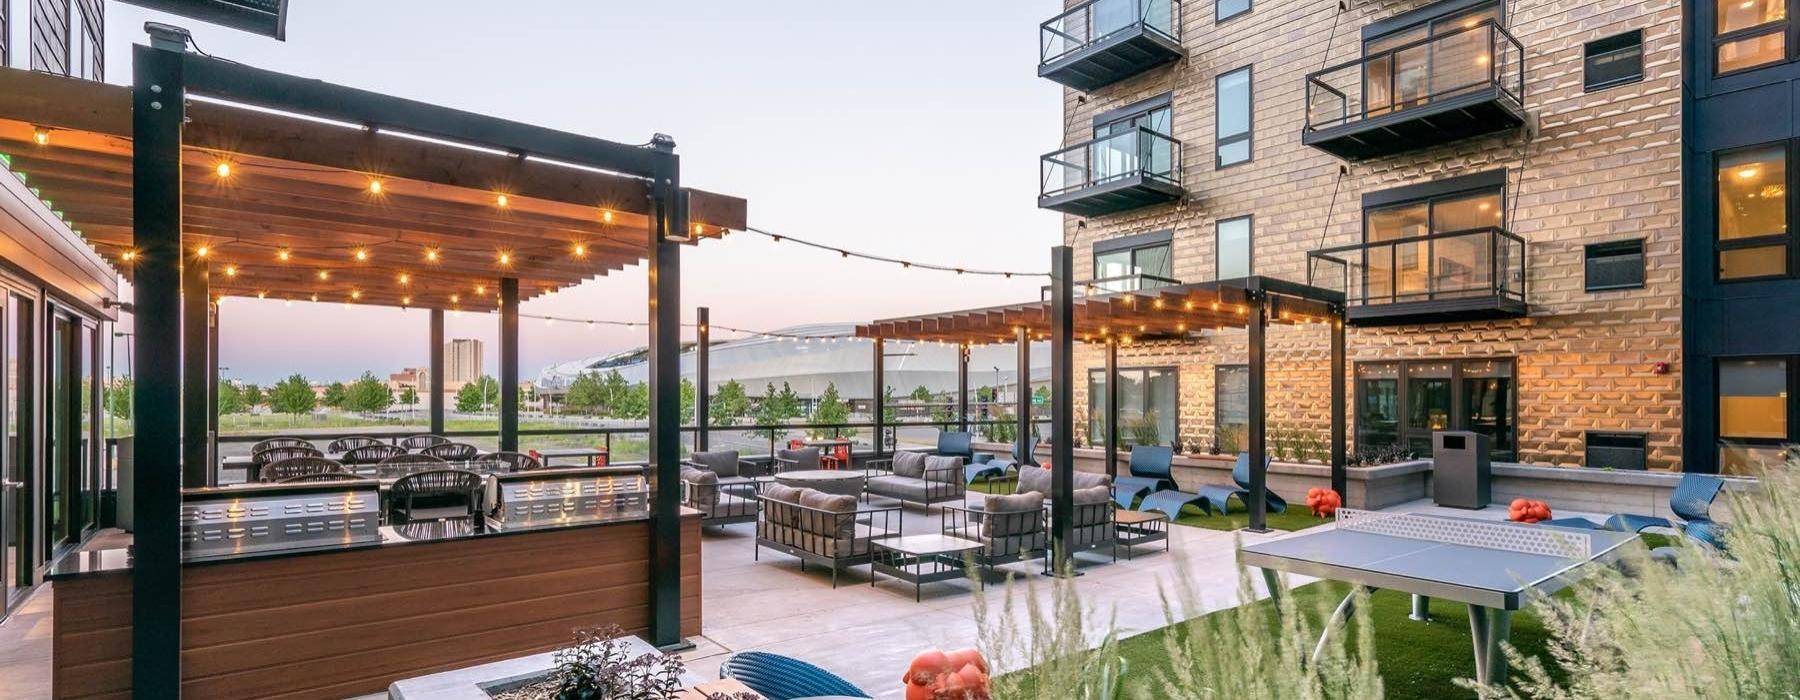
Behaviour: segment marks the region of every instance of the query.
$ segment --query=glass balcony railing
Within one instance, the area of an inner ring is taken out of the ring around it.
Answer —
[[[1042,24],[1040,30],[1040,66],[1052,64],[1070,57],[1081,51],[1129,33],[1154,33],[1178,45],[1180,38],[1180,4],[1178,0],[1089,0]]]
[[[1523,315],[1527,266],[1524,240],[1515,234],[1491,227],[1330,248],[1308,253],[1308,282],[1312,285],[1344,293],[1353,319],[1418,315],[1447,318],[1463,315]]]
[[[1373,53],[1308,75],[1305,80],[1306,118],[1303,142],[1345,157],[1355,158],[1389,154],[1516,126],[1523,122],[1525,52],[1520,42],[1490,19],[1476,24]],[[1380,131],[1373,138],[1366,131]]]
[[[1145,127],[1137,127],[1054,152],[1041,157],[1041,197],[1055,197],[1129,178],[1141,177],[1180,186],[1180,141]]]
[[[1116,293],[1147,291],[1182,284],[1179,280],[1167,277],[1143,273],[1077,281],[1073,286],[1076,296],[1097,296]],[[1051,285],[1044,285],[1041,290],[1042,301],[1051,299],[1052,289]]]

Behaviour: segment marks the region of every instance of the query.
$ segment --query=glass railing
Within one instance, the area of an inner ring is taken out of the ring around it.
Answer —
[[[1168,136],[1145,127],[1137,127],[1047,154],[1041,158],[1041,197],[1051,197],[1137,175],[1176,185],[1180,184],[1180,142]]]
[[[1118,293],[1147,291],[1182,284],[1179,280],[1167,277],[1143,273],[1077,281],[1073,285],[1075,296],[1095,296]],[[1048,301],[1051,297],[1052,288],[1049,284],[1041,287],[1041,298]]]
[[[1307,131],[1327,129],[1418,108],[1486,88],[1496,88],[1514,102],[1523,103],[1524,51],[1520,42],[1491,20],[1374,53],[1306,76]]]
[[[1344,293],[1350,306],[1365,306],[1462,298],[1501,297],[1524,301],[1526,272],[1525,241],[1517,235],[1492,227],[1338,247],[1308,253],[1308,284]]]
[[[1176,0],[1089,0],[1042,24],[1040,31],[1040,65],[1052,63],[1076,52],[1124,32],[1138,30],[1156,32],[1178,43],[1180,36],[1180,3]]]

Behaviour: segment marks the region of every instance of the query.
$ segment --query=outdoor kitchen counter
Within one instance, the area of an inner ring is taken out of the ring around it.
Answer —
[[[392,680],[550,650],[568,642],[575,628],[615,624],[636,635],[649,629],[651,522],[644,516],[558,527],[461,533],[426,527],[381,527],[381,542],[264,552],[186,562],[183,575],[182,618],[183,697],[188,699],[262,697],[335,699],[382,692]],[[132,568],[124,548],[69,554],[54,566],[53,698],[125,698],[131,688]],[[681,515],[681,633],[687,637],[701,633],[700,513],[684,508]]]

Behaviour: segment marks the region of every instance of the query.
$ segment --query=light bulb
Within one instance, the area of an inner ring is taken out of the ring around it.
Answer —
[[[230,176],[232,172],[232,166],[227,162],[219,162],[215,169],[217,175],[221,178],[226,178]]]
[[[279,261],[286,262],[291,259],[291,252],[286,249],[279,249],[277,253],[277,257]]]
[[[372,178],[368,184],[368,189],[371,194],[381,194],[383,191],[383,184],[381,180]]]

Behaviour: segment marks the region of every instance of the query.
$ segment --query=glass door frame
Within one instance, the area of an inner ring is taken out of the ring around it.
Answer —
[[[1421,437],[1420,431],[1410,428],[1412,388],[1407,373],[1408,366],[1433,363],[1449,363],[1451,367],[1450,376],[1446,379],[1450,387],[1450,416],[1447,430],[1472,430],[1464,399],[1464,365],[1473,362],[1487,362],[1504,363],[1509,367],[1509,375],[1513,382],[1506,409],[1511,418],[1508,430],[1511,434],[1511,449],[1507,451],[1516,459],[1519,452],[1518,435],[1518,408],[1519,392],[1517,362],[1516,356],[1473,356],[1465,357],[1419,358],[1357,361],[1349,376],[1358,377],[1362,366],[1388,365],[1394,368],[1397,383],[1396,400],[1398,409],[1395,427],[1396,442],[1403,447],[1411,444],[1411,439]],[[1362,404],[1362,383],[1360,379],[1353,382],[1351,436],[1360,437],[1360,424],[1363,418],[1359,409]],[[1429,450],[1415,455],[1421,459],[1429,456]],[[1431,431],[1425,431],[1422,437],[1429,442]],[[1371,447],[1388,447],[1384,445],[1365,446],[1359,443],[1356,448]],[[1495,451],[1500,452],[1500,446],[1495,444]]]
[[[17,542],[16,562],[0,579],[0,617],[4,617],[36,582],[39,569],[50,560],[42,556],[37,545],[44,532],[37,515],[43,510],[40,500],[43,477],[38,451],[40,402],[38,368],[42,355],[38,312],[43,298],[27,285],[0,273],[0,398],[0,425],[9,425],[16,432],[17,444],[0,446],[0,457],[6,468],[0,471],[0,477],[8,475],[17,485],[11,488],[10,504],[0,504],[5,521],[0,523],[0,530],[10,527]],[[16,313],[13,307],[15,300],[19,308]]]
[[[99,423],[90,417],[84,432],[81,414],[83,397],[82,366],[93,368],[94,336],[99,326],[97,321],[53,299],[48,299],[43,316],[44,341],[37,345],[43,352],[43,402],[47,409],[43,420],[42,471],[46,485],[55,476],[62,486],[60,494],[44,491],[43,550],[48,562],[77,547],[97,527],[100,496],[94,432]],[[55,504],[60,506],[65,522],[55,523],[49,519]],[[58,381],[66,383],[66,405],[58,405]],[[83,357],[82,334],[89,334],[88,357]],[[96,388],[90,381],[85,393],[92,394]],[[59,462],[58,445],[66,447]],[[63,411],[60,422],[51,414]],[[59,497],[59,505],[48,502],[52,497]]]

